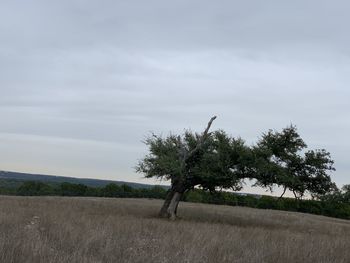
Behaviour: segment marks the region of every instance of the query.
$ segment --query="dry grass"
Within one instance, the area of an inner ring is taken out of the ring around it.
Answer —
[[[20,197],[0,197],[0,262],[71,262],[218,262],[329,262],[350,262],[350,222],[318,216],[295,213],[235,207],[185,203],[180,204],[179,212],[182,219],[175,222],[158,219],[156,215],[161,204],[160,200],[41,197],[36,198]]]

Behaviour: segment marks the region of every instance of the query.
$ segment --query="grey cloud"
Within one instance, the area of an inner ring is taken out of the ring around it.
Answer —
[[[279,129],[291,123],[298,125],[301,134],[312,148],[326,148],[333,153],[338,169],[334,177],[338,183],[346,183],[349,168],[346,151],[350,124],[347,118],[350,112],[348,84],[350,80],[349,37],[347,26],[350,22],[346,12],[350,6],[346,1],[219,1],[104,1],[75,1],[3,1],[0,5],[0,133],[2,145],[8,150],[0,152],[0,168],[31,170],[82,176],[92,170],[101,177],[110,178],[114,175],[135,181],[141,176],[134,174],[132,165],[147,150],[140,142],[149,131],[166,134],[170,131],[181,133],[185,127],[200,131],[212,113],[219,115],[214,128],[222,128],[235,135],[240,135],[250,143],[255,142],[260,133],[271,128]],[[33,153],[27,162],[16,160],[15,155],[21,151],[21,145]],[[40,160],[44,155],[49,166],[40,170]],[[75,150],[67,157],[60,144]],[[112,145],[128,145],[132,150],[124,155],[125,148]],[[90,164],[85,168],[84,161]]]
[[[348,34],[346,34],[348,18],[347,11],[349,4],[345,1],[295,1],[291,2],[279,1],[222,1],[218,2],[208,1],[178,1],[172,2],[159,1],[104,1],[103,3],[94,1],[61,1],[57,2],[35,1],[20,2],[16,1],[8,1],[2,4],[2,22],[3,39],[23,45],[22,40],[27,41],[26,45],[42,48],[75,48],[80,49],[85,46],[94,46],[102,44],[121,46],[125,48],[154,49],[190,49],[194,50],[212,48],[227,48],[280,49],[282,44],[291,47],[295,45],[303,45],[337,47],[342,50],[347,49]]]

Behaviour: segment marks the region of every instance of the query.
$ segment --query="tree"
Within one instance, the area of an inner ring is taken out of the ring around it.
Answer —
[[[103,196],[108,197],[117,197],[120,193],[122,191],[121,187],[114,183],[110,183],[103,187],[102,190]]]
[[[343,202],[348,203],[350,203],[350,184],[346,184],[348,185],[344,185],[342,188],[342,196]]]
[[[26,181],[17,189],[17,193],[18,195],[31,196],[50,195],[51,195],[55,192],[53,192],[53,187],[49,185],[42,182],[34,181]]]
[[[187,131],[181,136],[171,135],[165,138],[155,135],[150,136],[145,142],[149,149],[150,153],[144,159],[140,161],[136,168],[137,172],[144,173],[147,178],[153,177],[160,178],[171,181],[171,187],[168,192],[163,205],[159,213],[160,217],[164,217],[175,219],[179,202],[184,193],[192,189],[197,186],[210,191],[215,191],[216,187],[238,190],[242,188],[242,179],[249,176],[251,174],[246,164],[250,162],[250,149],[245,145],[243,140],[231,138],[223,131],[209,132],[212,124],[216,117],[212,117],[204,131],[200,134]]]
[[[86,192],[87,188],[87,186],[83,184],[73,184],[68,182],[64,182],[59,185],[59,189],[58,190],[60,195],[65,196],[84,196]]]
[[[203,133],[199,134],[187,130],[183,135],[170,135],[164,138],[154,134],[146,139],[145,143],[149,148],[149,153],[137,164],[136,171],[144,174],[149,178],[153,177],[170,180],[171,186],[167,194],[163,205],[159,213],[160,217],[176,218],[178,204],[183,194],[197,187],[213,192],[218,189],[225,189],[240,190],[245,179],[256,179],[256,185],[272,189],[275,184],[284,188],[282,197],[288,189],[293,192],[296,198],[302,198],[306,192],[314,196],[325,194],[335,187],[327,173],[334,170],[333,161],[325,150],[312,150],[306,151],[306,145],[297,132],[295,125],[288,127],[279,132],[271,130],[264,134],[255,146],[248,147],[242,139],[231,137],[221,130],[209,132],[212,124],[216,117],[212,117]]]
[[[298,133],[296,127],[292,125],[279,132],[270,130],[262,136],[254,150],[256,159],[257,185],[270,188],[274,185],[282,186],[284,190],[281,197],[284,195],[287,189],[293,192],[296,198],[302,198],[307,192],[314,196],[323,195],[333,189],[335,185],[331,180],[329,173],[335,170],[333,166],[334,162],[330,157],[330,153],[325,150],[307,150],[307,146]]]

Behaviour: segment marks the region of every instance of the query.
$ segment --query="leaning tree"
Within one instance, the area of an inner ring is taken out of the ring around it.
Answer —
[[[283,196],[287,189],[293,192],[296,198],[300,198],[307,192],[313,195],[321,195],[331,190],[334,185],[331,180],[328,172],[334,170],[333,163],[328,152],[324,150],[306,151],[306,145],[297,132],[295,126],[287,127],[281,132],[270,131],[264,135],[255,146],[248,147],[242,139],[231,137],[221,130],[210,132],[211,126],[216,117],[212,117],[203,133],[199,134],[186,130],[183,135],[170,135],[164,138],[154,134],[146,139],[145,143],[149,148],[149,153],[137,164],[136,171],[144,174],[149,178],[154,177],[171,181],[171,185],[159,214],[160,216],[175,219],[178,205],[183,194],[197,187],[214,192],[218,188],[225,189],[240,190],[245,179],[256,179],[256,185],[272,189],[275,185],[284,187]]]
[[[251,162],[251,153],[250,148],[246,146],[243,140],[230,137],[223,131],[209,132],[212,124],[216,117],[212,117],[203,133],[199,134],[187,130],[182,136],[170,135],[165,138],[155,135],[150,136],[145,142],[148,145],[150,153],[143,159],[139,163],[136,168],[137,172],[144,173],[146,177],[154,177],[172,181],[171,185],[163,205],[159,213],[160,216],[175,219],[179,202],[184,193],[198,186],[206,190],[215,191],[216,187],[225,188],[230,188],[234,190],[239,190],[243,179],[250,176],[251,172],[248,167]]]

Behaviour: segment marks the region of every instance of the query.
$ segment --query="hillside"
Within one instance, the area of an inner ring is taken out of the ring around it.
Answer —
[[[87,186],[94,187],[102,187],[110,183],[114,183],[120,185],[125,184],[137,189],[144,188],[150,188],[154,186],[154,185],[136,183],[120,181],[106,180],[95,179],[81,178],[58,176],[49,175],[35,174],[24,173],[4,171],[0,171],[0,186],[7,187],[17,187],[25,181],[38,181],[46,183],[55,184],[60,183],[67,182],[75,184],[83,184]]]
[[[187,203],[180,203],[179,212],[181,219],[175,222],[156,218],[156,215],[163,201],[157,200],[135,199],[37,197],[0,197],[0,262],[56,263],[73,262],[93,263],[98,262],[149,262],[156,263],[189,262],[193,263],[214,262],[242,262],[246,263],[261,262],[336,262],[341,263],[349,262],[350,254],[350,221],[305,214],[238,207],[222,206]]]

